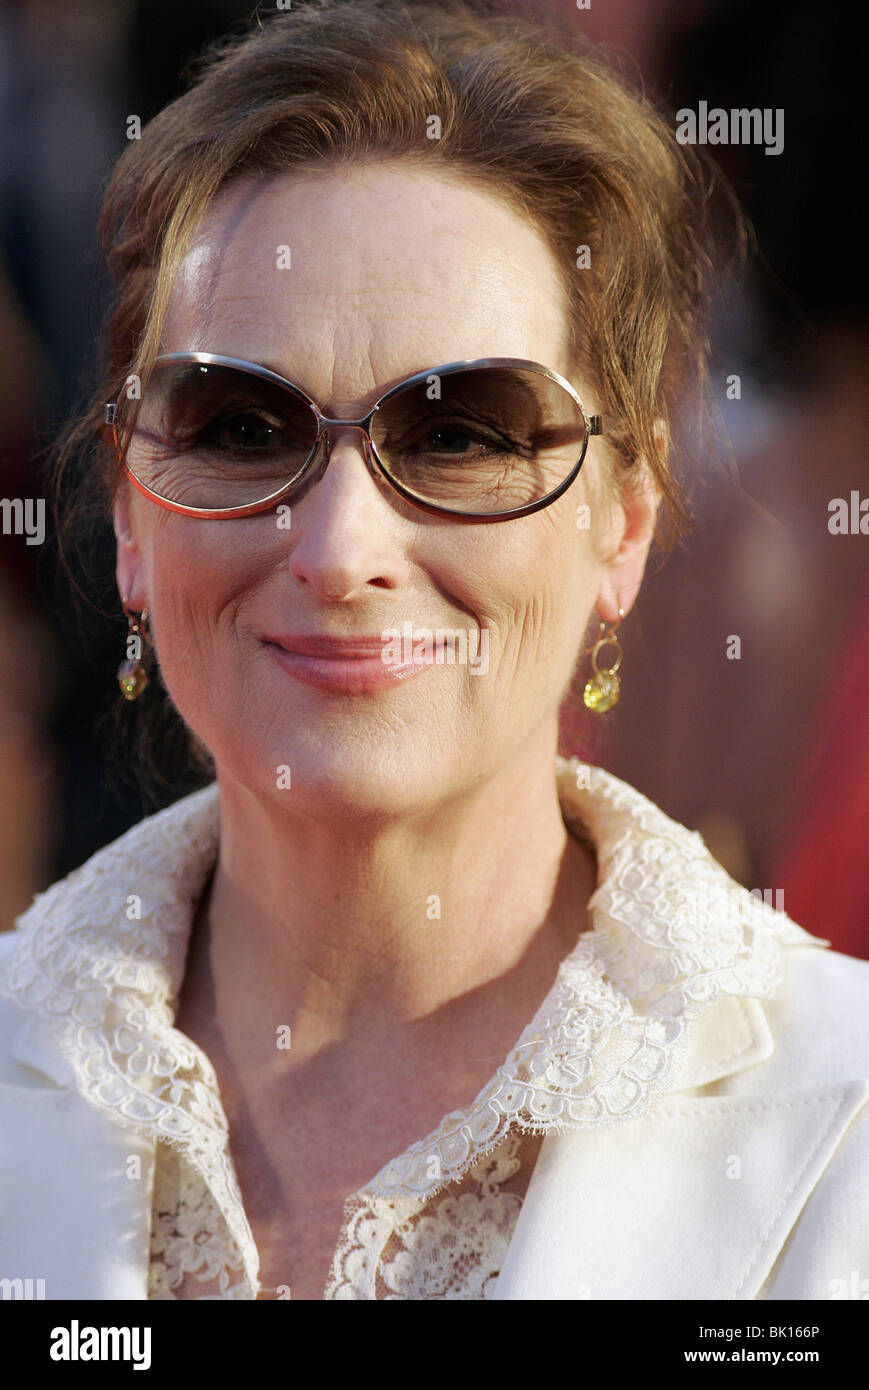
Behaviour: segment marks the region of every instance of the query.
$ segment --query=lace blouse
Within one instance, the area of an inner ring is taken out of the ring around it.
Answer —
[[[408,1147],[348,1199],[324,1297],[328,1299],[485,1299],[492,1294],[545,1133],[623,1123],[646,1110],[666,1089],[687,1048],[691,1017],[724,994],[770,998],[782,981],[784,948],[823,944],[731,880],[694,833],[675,823],[633,788],[600,769],[558,757],[554,771],[567,830],[595,846],[599,882],[587,906],[591,925],[563,961],[548,995],[498,1070],[467,1108],[447,1114],[434,1131]],[[8,982],[22,1003],[51,1018],[83,1096],[118,1122],[156,1139],[148,1298],[190,1297],[251,1300],[260,1296],[259,1259],[232,1164],[227,1124],[213,1067],[201,1048],[172,1026],[193,916],[218,852],[219,804],[216,783],[136,825],[47,892],[17,921],[20,941]],[[271,1296],[293,1297],[284,1286]]]

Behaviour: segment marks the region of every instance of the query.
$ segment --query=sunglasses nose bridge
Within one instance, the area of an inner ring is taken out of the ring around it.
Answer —
[[[335,431],[352,429],[361,432],[363,437],[363,455],[366,465],[373,476],[378,477],[379,473],[373,454],[373,443],[370,433],[370,427],[375,411],[359,419],[343,419],[323,416],[319,411],[315,411],[317,427],[317,438],[311,464],[321,451],[323,455],[323,469],[317,476],[321,476],[330,459],[334,444]]]

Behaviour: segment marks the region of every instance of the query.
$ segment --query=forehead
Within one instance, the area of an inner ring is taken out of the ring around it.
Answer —
[[[210,351],[260,362],[294,379],[315,394],[328,386],[366,391],[437,363],[486,356],[523,357],[565,370],[566,300],[554,255],[530,221],[496,194],[455,176],[392,162],[346,168],[285,173],[231,185],[210,207],[176,276],[161,344],[161,351]]]

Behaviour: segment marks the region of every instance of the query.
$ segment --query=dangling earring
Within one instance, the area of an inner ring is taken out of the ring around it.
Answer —
[[[143,643],[147,636],[146,622],[150,610],[146,607],[139,615],[129,609],[125,598],[122,605],[124,612],[128,619],[128,634],[126,640],[126,658],[118,668],[117,677],[123,697],[130,701],[137,699],[149,683],[141,658],[143,654]]]
[[[583,691],[583,700],[586,707],[593,712],[602,713],[614,706],[620,695],[620,682],[617,672],[622,660],[622,652],[616,632],[624,616],[623,610],[619,606],[617,619],[607,633],[605,621],[600,621],[600,636],[591,650],[592,663],[594,674],[587,682]],[[618,651],[615,660],[610,667],[601,669],[598,664],[598,654],[604,646],[613,646]]]

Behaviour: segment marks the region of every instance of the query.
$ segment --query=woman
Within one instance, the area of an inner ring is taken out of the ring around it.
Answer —
[[[117,541],[117,591],[130,625],[122,693],[147,700],[161,681],[215,780],[129,831],[35,901],[4,945],[5,1124],[16,1201],[0,1236],[4,1276],[46,1275],[46,1297],[358,1299],[823,1297],[867,1255],[869,1216],[859,1177],[867,1140],[866,966],[840,956],[731,882],[694,835],[603,770],[556,755],[560,709],[578,670],[595,716],[618,698],[619,625],[634,604],[655,530],[686,515],[667,441],[690,365],[702,369],[705,244],[702,184],[667,124],[584,52],[560,53],[530,21],[365,0],[288,11],[210,56],[191,91],[160,114],[122,156],[107,192],[100,234],[119,287],[100,390],[59,451],[60,465],[99,436]],[[49,1158],[62,1121],[64,1161]]]

